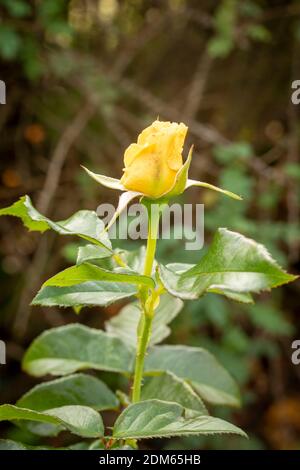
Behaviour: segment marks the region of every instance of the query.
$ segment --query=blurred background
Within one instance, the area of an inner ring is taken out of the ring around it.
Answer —
[[[213,183],[242,195],[244,200],[240,203],[204,190],[192,189],[184,195],[184,202],[205,203],[205,242],[209,242],[216,227],[223,226],[238,231],[265,244],[276,259],[293,273],[299,273],[300,225],[299,107],[291,103],[291,82],[300,78],[300,1],[244,0],[201,1],[195,0],[0,0],[0,77],[7,85],[7,104],[0,106],[0,206],[7,206],[25,193],[29,194],[38,210],[55,220],[63,219],[82,208],[95,209],[102,202],[117,203],[117,194],[96,184],[79,168],[82,163],[98,173],[120,178],[124,150],[143,128],[159,116],[161,120],[184,121],[189,127],[188,144],[196,145],[190,174],[193,178]],[[300,337],[299,282],[257,297],[256,305],[244,306],[210,294],[196,302],[188,303],[174,323],[170,342],[204,346],[213,352],[237,380],[242,390],[243,406],[238,410],[215,408],[214,414],[233,421],[249,434],[250,440],[228,437],[174,439],[146,442],[149,449],[300,449],[300,367],[291,363],[292,341]],[[1,247],[0,258],[1,293],[0,338],[7,342],[7,364],[0,366],[0,403],[13,402],[37,382],[20,371],[20,359],[32,339],[45,329],[72,322],[80,322],[100,328],[107,319],[117,313],[120,307],[85,309],[77,317],[71,309],[29,308],[30,301],[44,280],[73,262],[77,244],[55,234],[28,233],[19,220],[3,217],[0,226]],[[183,242],[165,240],[159,243],[158,260],[194,262],[204,253],[184,252]],[[1,436],[36,444],[44,441],[7,425],[1,425]],[[113,389],[122,386],[113,374],[106,374],[105,378]],[[63,435],[46,442],[61,446],[70,438]]]

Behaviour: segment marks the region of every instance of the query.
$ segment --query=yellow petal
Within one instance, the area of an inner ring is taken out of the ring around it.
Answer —
[[[140,145],[135,143],[133,143],[127,148],[124,154],[124,161],[125,167],[129,167],[133,162],[136,157],[146,149],[150,152],[153,150],[149,144]]]
[[[157,120],[141,132],[136,143],[130,145],[125,152],[124,157],[124,163],[125,165],[124,174],[121,180],[122,184],[129,190],[140,192],[150,197],[159,197],[169,191],[173,187],[177,173],[183,165],[182,158],[182,150],[187,131],[187,127],[182,123],[178,123],[164,122]]]
[[[183,146],[188,129],[185,125],[181,123],[178,127],[177,131],[173,135],[172,147],[169,150],[167,161],[168,165],[171,170],[178,171],[182,167],[183,163],[182,158],[182,154]]]

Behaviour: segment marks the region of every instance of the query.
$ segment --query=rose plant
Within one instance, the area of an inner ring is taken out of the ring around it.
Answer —
[[[25,196],[9,207],[0,210],[0,215],[18,216],[29,230],[43,232],[51,229],[62,235],[72,235],[84,240],[85,244],[79,247],[76,264],[55,275],[46,281],[32,301],[32,305],[72,307],[78,314],[83,306],[106,306],[124,299],[133,299],[117,315],[107,322],[105,332],[76,323],[48,330],[35,339],[25,354],[22,363],[23,370],[34,377],[53,375],[55,379],[42,382],[22,396],[15,405],[5,404],[0,406],[0,419],[14,422],[40,436],[54,436],[64,429],[82,438],[80,448],[94,449],[109,448],[115,449],[136,448],[140,439],[206,434],[231,433],[246,435],[242,430],[230,423],[210,415],[205,403],[237,407],[240,403],[239,391],[233,379],[212,354],[202,348],[179,345],[159,345],[170,333],[169,325],[182,308],[184,299],[196,299],[210,292],[244,303],[254,302],[252,295],[295,280],[296,276],[286,273],[274,260],[264,246],[242,235],[223,228],[219,229],[205,254],[193,265],[174,263],[163,265],[155,260],[158,228],[161,214],[170,200],[192,186],[205,187],[239,200],[239,196],[204,182],[189,179],[188,174],[192,156],[192,148],[183,164],[182,153],[187,127],[183,124],[157,121],[140,133],[137,142],[130,145],[124,155],[124,174],[120,180],[97,174],[85,169],[89,175],[102,185],[122,192],[115,215],[106,228],[95,211],[81,210],[66,220],[55,222],[39,213],[33,206],[29,197]],[[148,238],[146,247],[132,252],[113,248],[107,231],[132,199],[139,197],[148,212]],[[97,376],[84,372],[92,369],[121,374],[127,379],[127,391],[113,393]],[[104,410],[113,410],[119,413],[112,430],[105,430],[100,412]],[[28,448],[23,444],[3,439],[0,447],[9,449]]]

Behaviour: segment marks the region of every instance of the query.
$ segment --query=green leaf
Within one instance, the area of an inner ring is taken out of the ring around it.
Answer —
[[[101,380],[89,375],[77,374],[47,382],[37,385],[19,399],[16,404],[18,407],[30,409],[36,411],[40,411],[72,405],[86,406],[99,411],[109,409],[113,409],[118,407],[119,401],[107,386]],[[62,427],[51,424],[39,423],[28,421],[20,424],[32,433],[44,436],[56,436],[60,431]]]
[[[233,232],[223,228],[219,228],[207,253],[197,265],[191,269],[188,273],[184,273],[183,277],[188,278],[200,275],[201,279],[205,279],[212,289],[212,284],[221,286],[237,292],[257,292],[276,287],[294,280],[298,277],[286,273],[275,261],[264,246],[238,233]]]
[[[268,290],[294,280],[298,277],[286,273],[274,260],[264,246],[238,233],[232,232],[221,227],[217,232],[210,247],[199,263],[184,271],[177,265],[160,266],[160,277],[164,286],[171,294],[184,299],[197,299],[206,292],[215,292],[230,296],[234,293],[242,294],[257,293],[263,290]]]
[[[189,179],[188,178],[185,189],[187,189],[194,186],[198,187],[202,187],[208,189],[221,193],[233,199],[238,200],[242,200],[242,197],[230,191],[222,189],[218,187],[208,183]]]
[[[107,176],[94,173],[83,166],[82,167],[91,178],[92,178],[103,186],[108,188],[122,191],[126,191],[126,189],[120,181],[119,179],[112,178]]]
[[[77,435],[88,438],[103,436],[104,431],[103,424],[101,417],[94,409],[82,406],[66,406],[41,412],[18,407],[13,405],[0,405],[0,421],[5,421],[26,420],[59,425],[63,428],[68,430]]]
[[[132,296],[137,293],[137,287],[124,283],[106,282],[87,282],[68,287],[42,287],[33,300],[32,305],[71,307],[92,306],[107,306],[115,302]]]
[[[93,263],[102,268],[111,271],[116,271],[120,272],[120,263],[116,259],[120,259],[126,267],[133,271],[137,273],[141,273],[143,271],[145,258],[146,248],[143,244],[142,246],[137,249],[129,251],[122,249],[117,248],[113,250],[112,255],[108,258],[94,258]]]
[[[0,439],[0,450],[31,450],[35,451],[36,450],[40,451],[43,450],[70,450],[74,448],[74,450],[77,450],[75,446],[70,446],[62,448],[53,447],[49,446],[34,446],[15,441],[8,439]],[[81,441],[81,444],[85,443],[85,441]],[[96,440],[99,441],[99,438]]]
[[[214,356],[204,349],[196,347],[179,346],[164,345],[151,348],[145,362],[145,370],[147,375],[152,375],[158,372],[166,371],[172,373],[178,377],[189,382],[204,400],[214,404],[222,404],[232,406],[239,406],[240,402],[239,392],[236,384],[230,375],[216,359]]]
[[[119,255],[126,264],[134,271],[138,272],[142,272],[143,271],[146,253],[146,248],[143,244],[140,248],[133,250],[130,251],[118,249],[115,250],[115,253]]]
[[[76,264],[79,265],[87,261],[101,259],[109,257],[113,255],[113,253],[107,251],[107,249],[93,244],[87,244],[87,245],[79,247],[77,257]]]
[[[164,401],[156,400],[149,400],[130,405],[125,409],[115,422],[113,433],[113,437],[120,439],[139,439],[161,437],[196,435],[204,434],[229,433],[238,434],[246,437],[246,435],[242,430],[231,424],[218,418],[202,415],[190,417],[189,414],[181,405]]]
[[[259,24],[250,24],[247,28],[246,32],[249,37],[256,41],[261,42],[267,43],[271,41],[272,37],[272,35],[270,31],[263,25]]]
[[[239,10],[242,15],[248,17],[255,19],[259,19],[263,14],[263,10],[262,6],[257,4],[254,0],[246,0],[248,1],[239,4]]]
[[[117,398],[109,388],[99,379],[90,375],[80,374],[76,374],[43,383],[37,385],[20,398],[16,404],[17,406],[37,411],[42,411],[63,406],[74,405],[87,406],[99,410],[113,409],[118,407],[119,402]]]
[[[126,305],[120,312],[120,313],[108,321],[105,325],[107,331],[113,333],[120,338],[126,343],[131,346],[136,347],[137,341],[137,330],[141,312],[141,310],[138,302],[137,302]],[[167,325],[176,317],[184,305],[181,300],[166,294],[161,297],[159,305],[155,312],[155,315],[153,321],[152,332],[149,345],[153,345],[158,343],[170,335],[170,330]]]
[[[182,275],[186,272],[194,267],[195,265],[183,263],[171,263],[166,266],[160,265],[159,268],[159,277],[165,288],[173,295],[185,299],[197,300],[200,296],[194,289],[192,282],[190,287],[186,286],[184,292],[181,286],[185,283],[180,284]],[[253,303],[253,297],[248,293],[236,292],[226,288],[222,288],[221,286],[214,286],[206,289],[204,293],[213,293],[222,295],[232,300],[244,303]]]
[[[295,331],[294,326],[288,320],[280,310],[278,310],[271,305],[260,303],[262,304],[253,305],[247,310],[247,314],[249,318],[256,327],[261,328],[270,333],[278,336],[283,335],[292,335]]]
[[[87,451],[88,450],[105,450],[105,443],[98,439],[89,444]]]
[[[2,1],[9,12],[11,16],[18,18],[22,18],[29,15],[32,11],[32,9],[31,5],[21,0],[2,0]]]
[[[140,193],[132,191],[127,191],[123,193],[122,193],[120,197],[119,198],[118,205],[115,212],[114,213],[107,226],[106,227],[107,232],[113,225],[117,220],[121,214],[125,209],[131,201],[137,197],[142,195],[142,193]]]
[[[175,402],[187,409],[196,411],[198,415],[201,414],[208,415],[207,411],[202,401],[192,388],[188,383],[172,374],[167,372],[157,376],[151,377],[147,377],[145,383],[142,388],[141,396],[141,400],[157,399],[171,402]]]
[[[22,44],[20,35],[10,26],[7,26],[1,23],[0,28],[0,55],[6,60],[11,60],[15,58],[18,54],[20,50]]]
[[[85,263],[80,265],[76,265],[66,269],[55,275],[45,282],[42,287],[52,286],[59,287],[67,287],[88,282],[98,282],[96,281],[110,282],[125,283],[139,285],[143,285],[152,288],[156,287],[153,279],[147,276],[145,276],[123,269],[116,272],[109,271],[89,263]]]
[[[117,337],[102,331],[94,329],[78,324],[71,324],[46,331],[33,341],[24,356],[22,365],[24,371],[36,377],[48,374],[57,375],[67,375],[85,369],[93,369],[124,373],[128,373],[132,370],[133,362],[133,352]]]
[[[212,38],[208,44],[208,51],[210,56],[214,58],[223,58],[227,57],[234,47],[234,41],[229,37],[224,36],[224,37],[220,36],[218,37]]]
[[[167,193],[166,194],[167,198],[173,197],[179,195],[185,191],[187,182],[189,169],[192,159],[193,146],[192,146],[189,151],[187,159],[184,164],[178,172],[176,176],[175,182],[173,188]]]
[[[119,199],[117,208],[111,219],[106,227],[106,231],[108,231],[118,219],[120,215],[132,200],[137,197],[143,196],[143,193],[132,191],[127,191],[123,185],[120,180],[114,178],[108,177],[104,175],[96,174],[92,172],[83,166],[81,167],[86,171],[88,175],[102,185],[102,186],[121,191],[123,191]]]
[[[190,271],[195,265],[190,265],[178,263],[172,263],[165,266],[161,265],[158,266],[158,271],[160,280],[163,285],[168,292],[174,296],[183,299],[190,299],[194,300],[200,297],[200,295],[205,293],[206,289],[203,289],[203,292],[199,293],[195,290],[194,283],[194,279],[186,281],[182,280],[183,274]]]
[[[32,301],[32,305],[71,307],[94,306],[106,306],[119,300],[127,298],[136,294],[138,290],[137,285],[144,284],[154,288],[155,282],[149,277],[140,275],[137,272],[141,271],[145,255],[145,251],[144,247],[138,250],[131,251],[115,250],[110,254],[110,259],[103,260],[102,255],[102,249],[94,245],[87,245],[82,252],[80,261],[84,261],[84,256],[93,257],[95,261],[99,260],[108,269],[87,263],[74,266],[58,274],[46,282]],[[114,254],[121,258],[123,262],[129,266],[129,270],[118,267],[112,256]],[[64,285],[66,287],[52,286],[52,284]],[[100,253],[101,258],[95,258],[98,254],[98,249]],[[102,279],[98,282],[94,279]],[[93,281],[86,281],[89,279],[93,279]]]
[[[7,439],[0,439],[0,450],[2,451],[9,450],[7,451],[16,450],[27,450],[27,447],[23,444],[22,443]]]
[[[89,450],[90,444],[91,446],[90,441],[80,441],[73,444],[72,444],[64,448],[64,450]],[[97,439],[97,442],[102,442],[102,440]]]
[[[252,304],[254,301],[251,295],[252,294],[246,293],[236,292],[229,289],[219,288],[221,287],[217,287],[213,288],[208,288],[207,291],[209,293],[213,293],[221,295],[223,295],[229,299],[234,300],[238,302],[249,304]]]
[[[235,25],[237,18],[237,0],[224,0],[218,3],[217,9],[214,15],[213,21],[215,29],[215,35],[208,42],[208,53],[214,58],[223,58],[229,55],[229,54],[233,49],[235,45]]]
[[[254,186],[254,178],[251,177],[248,172],[245,165],[236,165],[232,164],[226,166],[223,170],[220,176],[220,184],[225,187],[230,187],[235,193],[242,194],[245,201],[242,205],[236,206],[240,214],[245,214],[246,209],[249,205],[251,199],[255,197]],[[230,218],[226,217],[226,222],[229,220],[232,224],[231,220],[236,223],[239,228],[241,224],[240,217],[237,218],[237,213],[233,212],[233,214],[231,213],[234,208],[229,208],[230,214]],[[245,221],[244,224],[251,223],[250,221]],[[222,208],[223,211],[226,210],[226,208]]]
[[[0,210],[0,216],[5,215],[9,215],[21,218],[24,224],[29,230],[42,232],[51,229],[62,235],[75,235],[88,241],[96,244],[107,250],[108,254],[112,252],[110,242],[107,234],[104,230],[104,224],[98,217],[96,212],[87,210],[80,210],[67,219],[59,222],[54,222],[41,214],[33,207],[30,198],[27,196],[23,196],[17,202],[10,206]]]
[[[285,164],[283,168],[284,173],[289,177],[295,179],[300,179],[300,167],[298,163],[294,163],[290,162],[290,163]]]
[[[135,450],[138,448],[133,446],[134,444],[131,446],[122,444],[122,441],[118,441],[116,440],[111,446],[109,450],[109,451],[118,450]],[[92,442],[89,446],[87,450],[106,450],[104,443],[100,440],[98,438],[97,440]]]
[[[248,142],[240,141],[224,145],[218,145],[213,148],[213,153],[218,162],[224,164],[232,164],[232,162],[239,159],[246,160],[250,158],[253,154],[253,150],[251,146]]]

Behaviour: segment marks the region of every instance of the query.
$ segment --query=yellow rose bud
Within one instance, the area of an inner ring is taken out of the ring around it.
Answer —
[[[157,120],[141,132],[136,143],[131,144],[126,150],[124,156],[124,161],[125,167],[121,182],[126,189],[133,191],[140,192],[151,198],[157,198],[171,190],[175,182],[176,175],[183,165],[182,156],[182,150],[187,131],[187,127],[182,123],[161,122]]]

